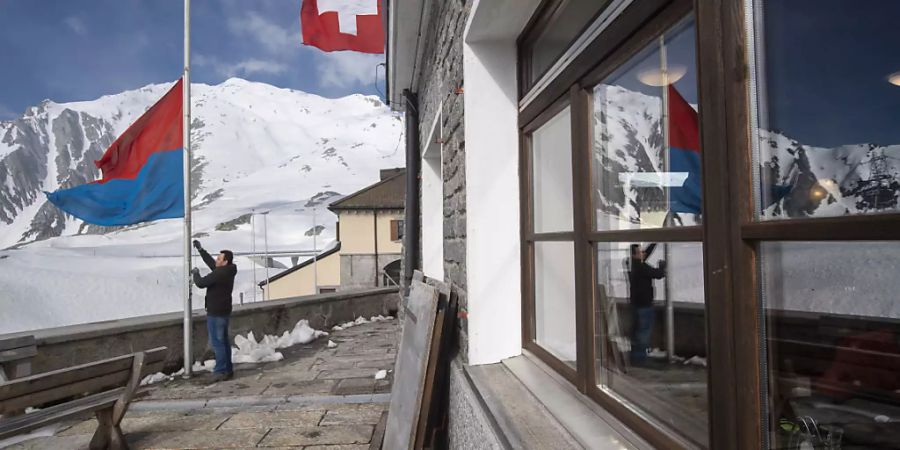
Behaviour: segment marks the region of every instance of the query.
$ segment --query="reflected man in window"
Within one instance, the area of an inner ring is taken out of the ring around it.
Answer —
[[[664,278],[666,271],[666,260],[660,260],[657,268],[650,266],[646,261],[655,249],[656,243],[648,245],[647,250],[642,250],[639,244],[631,244],[629,271],[630,300],[632,315],[631,364],[636,365],[644,365],[647,360],[647,353],[653,328],[655,315],[653,306],[654,294],[653,280]]]

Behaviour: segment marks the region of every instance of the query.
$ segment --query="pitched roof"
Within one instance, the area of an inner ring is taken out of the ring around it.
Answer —
[[[380,181],[330,204],[328,209],[335,212],[342,210],[402,209],[404,209],[405,203],[406,181],[405,168],[389,175]]]
[[[339,251],[341,247],[340,241],[337,241],[333,247],[319,254],[315,257],[309,259],[293,267],[283,271],[269,278],[258,283],[261,288],[269,283],[277,280],[312,264],[317,260],[321,260]]]

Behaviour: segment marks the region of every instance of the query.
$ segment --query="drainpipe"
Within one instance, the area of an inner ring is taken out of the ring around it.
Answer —
[[[419,130],[418,97],[406,88],[403,92],[405,106],[406,140],[406,181],[404,239],[404,285],[407,289],[410,286],[414,270],[419,268],[420,203],[419,198],[420,168],[421,159],[419,141]]]
[[[380,265],[379,261],[378,238],[378,211],[373,208],[374,220],[374,241],[375,263],[375,287],[379,287],[379,279]]]

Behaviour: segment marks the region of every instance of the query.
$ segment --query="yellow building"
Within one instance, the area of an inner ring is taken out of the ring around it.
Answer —
[[[329,205],[329,209],[338,216],[337,240],[322,253],[276,275],[260,283],[262,290],[270,290],[266,298],[277,299],[354,289],[398,285],[399,281],[402,249],[405,190],[405,169],[382,169],[380,181],[345,197]]]

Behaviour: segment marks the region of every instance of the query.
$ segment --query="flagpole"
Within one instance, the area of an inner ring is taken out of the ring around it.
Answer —
[[[191,194],[190,190],[191,182],[191,161],[190,128],[191,117],[190,106],[190,0],[184,0],[184,51],[183,91],[182,95],[183,103],[183,178],[184,212],[184,273],[185,277],[184,294],[184,321],[183,325],[184,345],[184,374],[186,378],[192,376],[192,291],[191,268]]]
[[[671,150],[670,139],[669,97],[668,93],[670,81],[668,75],[667,50],[665,40],[665,35],[659,36],[660,60],[662,79],[663,128],[665,150],[663,155],[665,178],[667,182],[664,184],[665,204],[668,210],[664,220],[663,227],[671,226],[671,201],[670,182],[671,178],[670,165]],[[674,307],[671,295],[671,287],[668,276],[663,278],[664,288],[665,312],[665,340],[667,357],[670,362],[674,361],[675,352]],[[666,241],[663,245],[663,258],[668,263],[670,252],[669,245]]]

